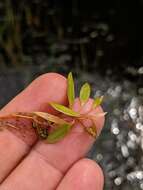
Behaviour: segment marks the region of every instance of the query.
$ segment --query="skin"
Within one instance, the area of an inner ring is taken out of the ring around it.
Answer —
[[[83,157],[89,150],[94,142],[94,139],[85,132],[83,130],[80,125],[76,124],[76,125],[70,134],[65,137],[62,141],[54,144],[46,144],[36,139],[33,131],[28,128],[24,129],[31,135],[27,135],[23,138],[21,133],[15,133],[14,130],[8,130],[6,129],[0,132],[0,150],[1,154],[0,159],[0,190],[7,190],[11,189],[18,190],[40,190],[38,189],[47,190],[81,190],[87,190],[90,186],[90,190],[103,190],[103,173],[100,167],[93,161]],[[49,73],[40,76],[35,80],[24,90],[19,94],[0,111],[0,116],[15,112],[21,112],[43,111],[51,113],[55,112],[48,104],[48,102],[56,102],[65,105],[67,104],[67,82],[65,77],[55,73]],[[96,120],[97,132],[98,136],[104,124],[104,117],[99,117]],[[86,111],[90,108],[92,100],[89,100],[82,111]],[[74,105],[74,109],[77,110],[81,107],[77,98]],[[102,108],[99,107],[93,112],[97,113],[102,112]]]

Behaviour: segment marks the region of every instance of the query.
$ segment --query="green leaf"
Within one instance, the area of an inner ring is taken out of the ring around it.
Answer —
[[[93,108],[95,108],[101,104],[103,100],[103,96],[99,97],[96,97],[94,100],[93,104]]]
[[[86,103],[90,96],[91,89],[89,84],[87,83],[86,83],[81,87],[80,94],[80,100],[82,104]]]
[[[65,114],[66,115],[76,117],[80,116],[79,115],[79,113],[75,112],[69,108],[66,107],[62,105],[55,103],[50,103],[51,106],[58,111]]]
[[[68,90],[67,88],[68,92],[68,96],[69,104],[70,108],[71,108],[74,102],[75,96],[74,83],[73,77],[71,71],[68,75]]]
[[[46,140],[47,143],[55,143],[60,140],[62,139],[67,135],[71,128],[71,125],[67,124],[64,124],[62,125],[57,128],[52,132],[50,133],[52,134],[49,134]]]
[[[34,112],[34,114],[48,121],[53,122],[60,125],[64,124],[68,124],[65,120],[61,119],[61,118],[51,114],[43,112]]]

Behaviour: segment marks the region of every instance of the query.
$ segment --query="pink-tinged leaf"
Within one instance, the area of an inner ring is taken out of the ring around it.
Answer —
[[[86,117],[93,119],[94,119],[98,117],[103,117],[108,113],[106,112],[101,112],[103,113],[98,113],[90,114]]]

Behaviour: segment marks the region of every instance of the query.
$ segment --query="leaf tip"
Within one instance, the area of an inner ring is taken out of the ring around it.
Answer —
[[[69,72],[68,74],[68,78],[71,77],[73,77],[72,72]]]
[[[94,100],[93,104],[93,108],[95,108],[100,105],[101,105],[101,104],[103,101],[104,96],[100,96],[102,97],[96,97]]]

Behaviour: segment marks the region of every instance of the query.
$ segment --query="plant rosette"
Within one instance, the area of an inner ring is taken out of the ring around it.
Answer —
[[[31,122],[32,128],[34,128],[36,133],[40,139],[42,139],[47,143],[55,143],[63,139],[66,135],[70,133],[71,129],[76,126],[78,126],[77,123],[90,135],[95,138],[96,138],[97,134],[96,127],[96,118],[99,117],[103,117],[106,113],[107,112],[101,113],[96,113],[95,110],[102,102],[103,100],[103,96],[99,97],[97,97],[93,100],[90,99],[91,89],[90,85],[87,83],[83,84],[83,85],[80,90],[79,99],[75,98],[75,90],[73,77],[71,71],[68,75],[67,84],[68,82],[67,89],[68,103],[69,103],[67,107],[54,102],[49,103],[51,107],[55,109],[59,114],[58,115],[54,115],[46,112],[40,112],[24,113],[26,112],[15,113],[8,115],[0,117],[0,127],[1,131],[4,127],[9,127],[13,128],[18,129],[18,128],[17,124],[16,127],[11,120],[20,119],[18,120],[23,119],[30,120]],[[89,101],[91,102],[91,106],[90,109],[86,110],[85,108]],[[78,102],[79,106],[78,110],[75,109],[75,103]]]

